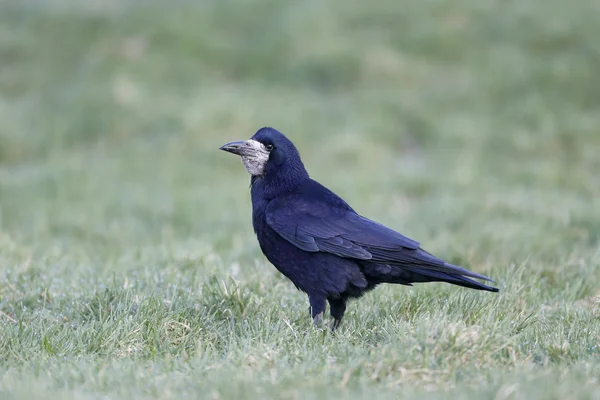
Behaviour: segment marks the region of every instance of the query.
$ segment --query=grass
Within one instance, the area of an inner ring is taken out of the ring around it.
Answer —
[[[195,2],[75,1],[3,0],[0,7],[0,397],[7,398],[290,398],[484,398],[505,399],[600,398],[600,80],[599,10],[594,1],[531,0],[526,2],[481,0],[371,2],[334,0],[294,2],[254,1]],[[381,288],[352,303],[337,335],[311,327],[307,300],[262,257],[251,229],[248,178],[240,162],[216,149],[224,142],[248,137],[264,124],[279,128],[296,142],[312,175],[348,200],[358,211],[422,242],[427,251],[495,278],[502,292],[496,295],[439,284]]]

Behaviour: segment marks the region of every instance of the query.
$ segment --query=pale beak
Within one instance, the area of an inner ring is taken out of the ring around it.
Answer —
[[[220,147],[220,151],[221,150],[234,154],[241,156],[247,156],[253,154],[257,152],[257,148],[249,145],[244,139],[240,141],[235,141],[227,143]]]

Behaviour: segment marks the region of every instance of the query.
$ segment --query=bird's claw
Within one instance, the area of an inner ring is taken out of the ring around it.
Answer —
[[[320,326],[322,321],[323,313],[319,313],[313,318],[313,322],[315,327],[319,327]]]
[[[334,320],[331,326],[331,331],[334,332],[336,331],[340,324],[341,320],[342,319],[334,319]]]

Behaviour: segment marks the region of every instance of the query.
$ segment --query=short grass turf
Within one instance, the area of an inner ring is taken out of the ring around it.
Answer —
[[[600,40],[600,11],[596,1],[389,0],[225,1],[177,1],[5,0],[0,2],[0,390],[1,398],[129,399],[232,398],[389,398],[600,399]],[[312,175],[341,195],[360,212],[422,242],[427,251],[496,279],[501,293],[482,293],[442,284],[381,287],[352,304],[337,335],[312,327],[306,299],[262,257],[252,232],[247,175],[238,159],[217,150],[224,141],[246,138],[264,124],[279,128],[296,142]]]

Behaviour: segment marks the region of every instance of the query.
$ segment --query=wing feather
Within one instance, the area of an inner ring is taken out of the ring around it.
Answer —
[[[393,230],[357,214],[353,211],[331,207],[324,204],[308,204],[300,198],[294,199],[286,198],[285,201],[275,200],[270,203],[266,211],[266,218],[267,224],[284,238],[303,250],[312,252],[325,251],[345,257],[367,260],[372,258],[371,249],[381,254],[387,251],[400,251],[408,249],[414,250],[419,248],[419,243],[400,234]]]
[[[337,207],[313,199],[308,200],[300,196],[287,196],[284,198],[273,200],[266,209],[266,220],[268,225],[286,240],[303,250],[310,252],[327,252],[341,257],[387,264],[405,268],[417,267],[443,274],[456,274],[491,281],[489,278],[443,261],[420,248],[419,243],[393,230],[360,215],[349,209]]]

